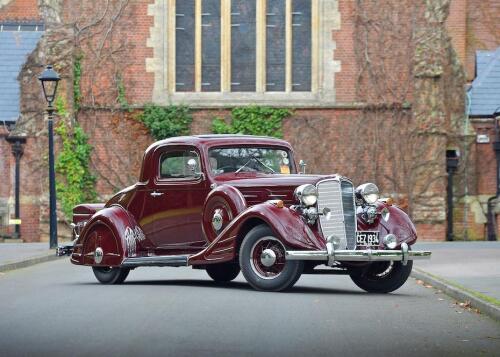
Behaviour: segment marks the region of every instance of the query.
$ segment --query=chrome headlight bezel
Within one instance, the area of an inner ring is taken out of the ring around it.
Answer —
[[[316,186],[315,186],[311,184],[303,184],[305,185],[298,186],[295,190],[294,195],[297,200],[303,205],[306,207],[310,207],[316,205],[318,197],[318,192]]]
[[[375,184],[371,183],[366,183],[361,185],[356,188],[356,193],[368,204],[373,204],[377,201],[378,201],[380,196],[378,187]]]

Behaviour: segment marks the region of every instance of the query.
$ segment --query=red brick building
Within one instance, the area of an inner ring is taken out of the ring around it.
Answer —
[[[475,77],[475,50],[492,50],[500,45],[495,19],[500,12],[495,0],[364,1],[342,0],[113,0],[109,2],[68,0],[56,1],[0,0],[0,22],[42,19],[46,32],[18,75],[21,91],[20,116],[11,134],[5,128],[2,135],[24,134],[28,137],[21,163],[21,237],[28,242],[46,239],[47,231],[47,147],[42,98],[36,78],[44,63],[53,63],[63,78],[60,91],[69,114],[63,120],[81,125],[90,138],[94,150],[90,166],[97,176],[97,191],[102,199],[135,180],[143,150],[153,141],[148,131],[136,118],[146,103],[161,105],[184,104],[193,109],[192,134],[210,132],[213,117],[229,118],[231,108],[253,104],[294,109],[294,114],[283,122],[284,137],[292,143],[311,171],[322,173],[338,172],[353,178],[355,182],[376,181],[385,194],[394,196],[411,214],[423,239],[444,240],[446,220],[446,177],[445,154],[447,148],[459,148],[465,155],[455,181],[457,209],[455,216],[456,236],[481,239],[484,229],[481,202],[475,198],[484,192],[492,194],[490,178],[492,168],[475,159],[480,150],[489,150],[486,146],[476,147],[474,126],[467,124],[465,85]],[[1,176],[0,197],[12,217],[14,166],[9,144],[0,137]]]

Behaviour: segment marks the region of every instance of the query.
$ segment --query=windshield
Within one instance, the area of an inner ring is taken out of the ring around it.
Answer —
[[[209,161],[211,172],[216,175],[227,173],[258,172],[272,174],[290,174],[292,171],[291,157],[288,151],[284,149],[256,147],[245,147],[229,148],[215,148],[209,150]]]

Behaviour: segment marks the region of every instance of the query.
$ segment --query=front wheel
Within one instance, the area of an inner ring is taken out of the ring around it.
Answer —
[[[382,262],[377,262],[370,264],[369,268],[359,269],[359,268],[350,270],[349,274],[354,283],[359,287],[364,290],[371,293],[388,293],[396,290],[402,286],[407,280],[412,270],[413,262],[411,259],[405,266],[400,261]]]
[[[95,276],[100,283],[105,284],[120,284],[124,282],[128,275],[131,270],[126,268],[100,267],[92,267]]]
[[[279,239],[274,236],[274,232],[266,225],[259,225],[250,230],[244,239],[241,245],[239,255],[239,261],[242,273],[249,284],[254,288],[258,290],[269,291],[280,291],[291,288],[300,277],[303,270],[303,261],[289,261],[285,260],[285,248]]]

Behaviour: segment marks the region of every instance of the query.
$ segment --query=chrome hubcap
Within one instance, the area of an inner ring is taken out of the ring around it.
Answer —
[[[274,265],[276,261],[276,253],[271,249],[265,249],[261,254],[260,259],[262,264],[267,267],[270,267]]]
[[[94,253],[94,259],[95,263],[100,264],[103,258],[103,252],[102,248],[98,247],[97,247]]]

